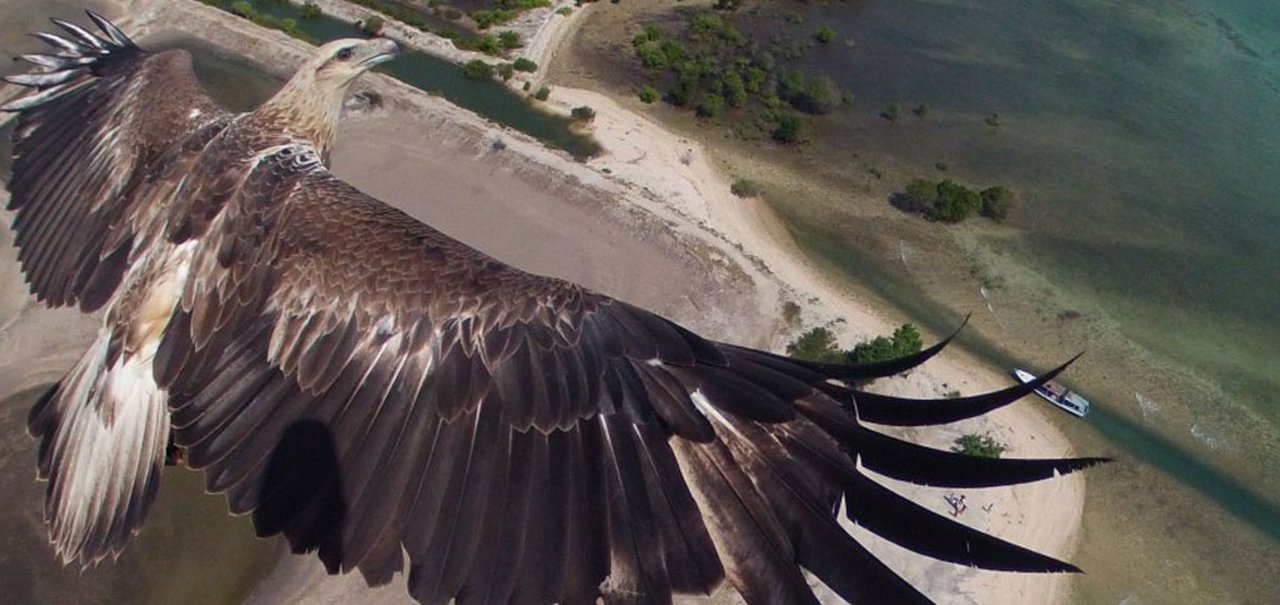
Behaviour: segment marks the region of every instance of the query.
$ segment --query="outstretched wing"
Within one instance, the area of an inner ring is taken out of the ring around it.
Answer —
[[[53,20],[67,35],[35,34],[54,49],[49,54],[30,54],[22,57],[36,67],[31,72],[5,77],[6,81],[34,89],[30,93],[3,106],[4,111],[20,112],[14,139],[14,166],[9,209],[16,212],[13,225],[23,271],[36,297],[53,306],[78,305],[87,312],[103,306],[112,296],[139,243],[137,239],[157,214],[157,206],[146,193],[154,188],[142,187],[147,168],[170,147],[226,113],[206,95],[194,76],[190,57],[184,50],[152,54],[140,49],[116,27],[94,13],[88,14],[102,31],[98,35],[66,21]]]
[[[524,273],[486,257],[330,176],[307,150],[287,149],[262,161],[201,235],[183,296],[155,356],[156,380],[169,390],[176,438],[213,491],[226,491],[233,512],[252,512],[259,534],[283,533],[296,551],[317,550],[331,572],[359,569],[371,583],[385,582],[407,565],[409,590],[420,602],[595,602],[669,602],[672,593],[706,593],[726,578],[752,603],[814,602],[799,568],[809,569],[848,600],[859,602],[926,602],[840,528],[834,513],[842,501],[850,519],[900,544],[934,557],[991,569],[1069,572],[1073,567],[934,515],[865,478],[853,460],[890,476],[937,485],[989,486],[1039,479],[1089,466],[1099,460],[982,460],[916,446],[864,428],[837,400],[856,405],[861,396],[833,379],[870,378],[904,366],[821,366],[706,340],[665,319],[567,282]],[[879,414],[884,421],[974,416],[1030,392],[1036,382],[973,401],[902,402],[880,397],[868,409],[899,407],[909,412]]]

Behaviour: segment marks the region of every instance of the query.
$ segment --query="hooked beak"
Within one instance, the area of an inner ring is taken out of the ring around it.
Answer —
[[[392,40],[385,38],[376,38],[368,41],[363,50],[366,56],[360,60],[360,66],[367,69],[390,60],[398,55],[400,51],[399,45]]]

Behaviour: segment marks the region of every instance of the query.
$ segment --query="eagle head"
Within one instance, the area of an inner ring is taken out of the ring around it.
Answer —
[[[359,76],[374,66],[394,58],[399,53],[399,47],[394,41],[384,38],[368,39],[340,39],[329,42],[319,47],[314,54],[275,95],[255,112],[255,124],[266,129],[293,138],[307,139],[317,146],[326,156],[334,135],[344,99],[352,83]]]

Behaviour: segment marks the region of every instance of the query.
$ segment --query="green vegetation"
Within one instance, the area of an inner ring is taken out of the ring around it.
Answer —
[[[560,8],[555,11],[556,14],[563,16],[568,16],[572,14],[573,10],[571,7],[566,6]]]
[[[998,458],[1008,449],[1007,445],[997,441],[988,434],[971,434],[963,435],[955,439],[952,451],[968,455],[989,458]]]
[[[716,116],[726,111],[742,109],[754,112],[758,118],[754,123],[776,141],[787,143],[800,142],[804,114],[819,115],[831,112],[843,102],[843,94],[832,79],[824,76],[811,76],[782,64],[783,59],[798,58],[812,42],[805,40],[775,40],[767,47],[747,38],[717,12],[692,13],[679,32],[671,33],[655,25],[646,26],[632,38],[633,52],[641,67],[648,71],[655,87],[665,88],[662,98],[674,106],[691,108],[701,117]],[[720,10],[732,10],[738,3],[721,2],[716,5]]]
[[[715,93],[705,93],[696,108],[696,114],[700,117],[714,117],[724,105],[724,97]]]
[[[362,32],[370,36],[375,36],[381,33],[384,23],[383,18],[377,15],[372,15],[361,21],[356,24]]]
[[[738,177],[731,185],[730,190],[732,194],[738,197],[743,198],[757,197],[763,193],[763,189],[758,183],[742,177]]]
[[[770,132],[771,139],[783,143],[797,143],[801,141],[803,126],[803,121],[797,113],[786,111],[777,111],[768,115],[766,119],[774,124],[774,128]]]
[[[890,337],[879,336],[869,341],[858,343],[848,354],[849,361],[856,363],[863,363],[892,360],[919,352],[923,346],[923,340],[919,332],[913,325],[908,323],[898,327]]]
[[[323,13],[320,7],[313,2],[308,1],[304,3],[301,13],[301,17],[304,19],[309,19],[321,16]]]
[[[1002,222],[1007,218],[1008,214],[1014,203],[1014,197],[1012,191],[1005,187],[996,185],[981,191],[980,195],[982,202],[979,212],[981,215],[997,222]]]
[[[506,30],[499,33],[498,39],[503,49],[515,49],[523,46],[523,42],[519,33],[511,30]]]
[[[883,118],[892,122],[897,121],[900,116],[900,107],[898,103],[892,103],[879,115]]]
[[[978,213],[998,222],[1006,219],[1013,202],[1013,192],[1002,186],[994,186],[979,192],[948,179],[936,183],[925,179],[916,179],[907,185],[903,194],[897,194],[890,199],[892,204],[905,211],[923,214],[928,220],[952,223],[960,222],[973,214]]]
[[[903,324],[889,337],[881,336],[866,342],[860,343],[850,350],[841,350],[836,343],[834,335],[827,327],[816,327],[804,333],[796,340],[787,345],[786,351],[789,356],[799,359],[825,363],[866,363],[891,360],[919,352],[923,345],[923,341],[917,329],[911,324]]]
[[[513,66],[516,71],[527,72],[535,72],[538,68],[537,63],[525,57],[520,57],[514,60]]]
[[[652,103],[658,99],[658,92],[652,85],[644,85],[640,90],[638,94],[640,100],[645,103]]]
[[[520,13],[513,9],[496,9],[494,10],[480,10],[474,11],[469,15],[475,23],[478,29],[483,30],[487,29],[494,25],[499,25],[504,24],[514,19]]]
[[[257,12],[251,4],[244,0],[240,0],[229,4],[215,0],[200,0],[205,4],[219,8],[246,19],[260,26],[281,31],[292,37],[314,44],[318,41],[300,30],[295,19],[283,19]]]
[[[480,59],[474,59],[469,61],[464,65],[463,70],[464,76],[471,79],[486,79],[492,77],[494,69],[490,64]]]
[[[842,363],[846,361],[846,354],[838,347],[833,333],[827,328],[819,326],[811,329],[803,334],[793,342],[787,345],[786,350],[787,355],[800,360],[824,363]]]
[[[837,32],[832,28],[828,26],[822,26],[817,31],[814,36],[817,41],[824,44],[827,44],[833,41],[837,36]]]
[[[509,63],[502,63],[497,66],[497,73],[502,80],[505,81],[510,80],[514,75],[515,70],[513,64]]]
[[[912,111],[916,116],[921,117],[925,117],[929,111],[929,107],[927,103],[921,103],[915,107]]]
[[[471,41],[459,45],[460,47],[469,46],[473,46],[477,50],[491,56],[499,56],[503,55],[506,49],[496,36],[490,34],[484,34]]]
[[[596,114],[595,110],[589,106],[584,105],[582,106],[574,107],[571,111],[571,117],[576,120],[586,122],[590,122],[595,118]]]
[[[536,92],[534,95],[534,99],[541,101],[545,101],[549,98],[551,91],[550,87],[546,85],[542,85]]]
[[[423,14],[416,10],[393,2],[381,0],[348,0],[351,2],[377,12],[384,16],[400,22],[425,32],[430,32],[429,26]],[[382,18],[378,17],[380,23]]]

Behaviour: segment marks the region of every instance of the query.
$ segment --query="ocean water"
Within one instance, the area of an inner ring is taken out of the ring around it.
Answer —
[[[832,76],[856,101],[823,120],[811,135],[827,149],[847,150],[849,180],[866,179],[866,167],[881,166],[894,178],[951,178],[980,187],[1003,183],[1020,197],[1007,227],[966,226],[948,231],[971,257],[982,282],[966,274],[950,280],[972,290],[965,297],[903,269],[928,265],[924,242],[898,239],[891,255],[858,256],[849,240],[859,232],[775,203],[808,251],[883,293],[926,323],[942,324],[968,309],[988,325],[969,344],[1002,363],[1061,360],[1084,348],[1087,356],[1068,373],[1068,381],[1094,399],[1096,412],[1086,423],[1060,422],[1076,444],[1101,449],[1138,469],[1134,478],[1095,472],[1102,495],[1091,494],[1086,518],[1131,511],[1147,532],[1163,532],[1191,547],[1204,579],[1217,571],[1209,560],[1243,556],[1254,571],[1267,568],[1260,553],[1280,547],[1280,380],[1280,3],[1267,0],[1065,1],[1049,3],[866,0],[855,2],[766,2],[742,22],[764,40],[775,34],[805,38],[825,24],[840,34],[830,45],[813,44],[799,65]],[[1280,582],[1269,576],[1234,594],[1248,603],[1265,592],[1280,600]],[[1183,495],[1124,494],[1124,486],[1159,486]],[[1200,586],[1177,588],[1188,603],[1207,593]],[[878,115],[894,102],[902,115],[893,123]],[[1233,521],[1198,525],[1200,518],[1218,514]],[[920,102],[929,104],[924,118],[911,113]],[[1086,535],[1081,556],[1090,559],[1091,540]],[[919,302],[922,291],[939,300]]]

